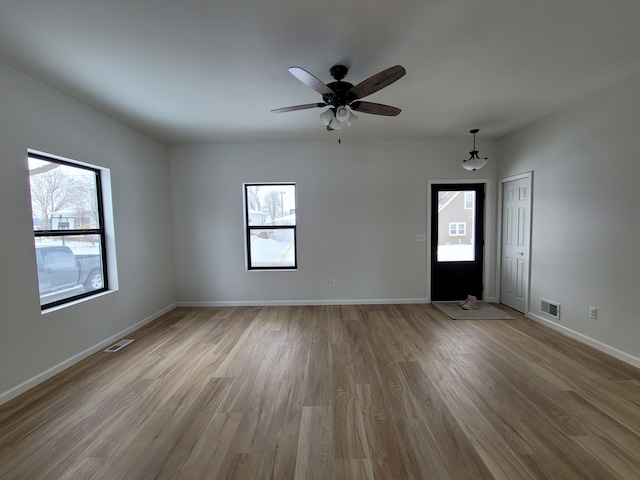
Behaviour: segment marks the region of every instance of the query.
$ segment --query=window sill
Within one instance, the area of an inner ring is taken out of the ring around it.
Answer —
[[[76,305],[110,294],[116,292],[118,289],[110,289],[103,292],[98,293],[87,297],[76,300],[63,304],[41,310],[41,314],[44,315],[58,311]]]

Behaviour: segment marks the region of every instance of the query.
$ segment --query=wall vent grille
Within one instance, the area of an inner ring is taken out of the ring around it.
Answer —
[[[554,318],[560,320],[560,305],[556,302],[544,299],[541,298],[541,311]]]
[[[103,351],[108,352],[114,352],[118,351],[134,341],[133,339],[124,339],[113,345],[105,350]]]

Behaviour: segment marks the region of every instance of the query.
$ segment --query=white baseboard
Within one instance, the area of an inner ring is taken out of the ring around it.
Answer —
[[[532,320],[545,325],[568,336],[597,349],[635,367],[640,368],[640,358],[636,357],[597,340],[591,338],[548,319],[533,313],[529,312],[526,316]]]
[[[190,301],[177,303],[177,307],[224,307],[247,306],[298,306],[343,305],[399,304],[409,304],[430,303],[428,299],[424,298],[403,298],[401,299],[350,299],[328,300],[300,300],[292,301],[290,300],[266,301]]]
[[[0,394],[0,405],[5,403],[23,393],[54,376],[91,355],[107,347],[114,342],[165,314],[176,307],[176,304],[172,304],[116,334],[54,366],[9,390]]]

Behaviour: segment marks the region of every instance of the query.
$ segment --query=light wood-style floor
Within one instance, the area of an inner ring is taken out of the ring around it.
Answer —
[[[7,479],[370,479],[398,480],[531,479],[640,479],[640,371],[509,311],[516,320],[451,321],[431,305],[405,305],[178,308],[128,337],[137,340],[117,353],[100,352],[0,408],[0,479]]]

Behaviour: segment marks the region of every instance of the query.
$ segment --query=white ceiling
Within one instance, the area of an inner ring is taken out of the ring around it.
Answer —
[[[365,99],[402,108],[398,118],[359,114],[358,123],[341,135],[355,140],[398,140],[435,138],[468,135],[469,128],[481,128],[479,136],[498,137],[640,71],[640,0],[121,0],[2,0],[0,7],[0,61],[44,81],[168,143],[202,143],[272,141],[334,141],[336,133],[326,132],[318,117],[320,109],[274,114],[272,108],[322,101],[319,95],[287,72],[288,66],[300,66],[325,82],[330,82],[329,67],[342,62],[351,68],[345,80],[355,84],[388,67],[399,64],[406,68],[407,76]]]

